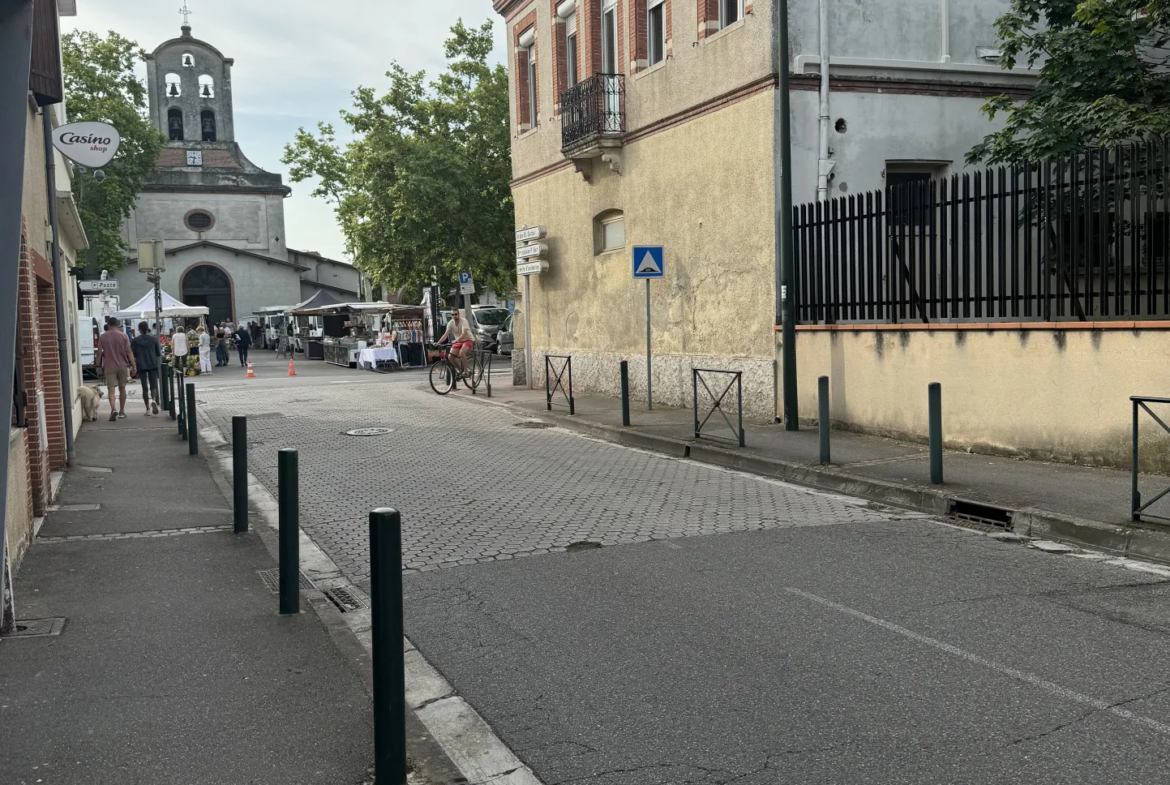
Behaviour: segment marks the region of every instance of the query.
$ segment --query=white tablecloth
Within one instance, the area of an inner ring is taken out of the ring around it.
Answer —
[[[368,348],[360,351],[358,362],[359,366],[363,368],[367,366],[371,369],[375,368],[377,362],[395,361],[399,360],[396,350],[392,347],[382,347],[378,348]]]

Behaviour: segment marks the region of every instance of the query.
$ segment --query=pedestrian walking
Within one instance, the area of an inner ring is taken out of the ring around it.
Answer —
[[[107,329],[99,337],[95,360],[95,364],[101,368],[108,388],[111,411],[109,420],[125,419],[125,406],[127,395],[127,387],[131,372],[135,371],[136,364],[129,337],[122,331],[120,320],[112,317],[107,324]],[[119,400],[115,407],[115,395],[117,391]]]
[[[211,343],[210,336],[203,326],[199,326],[197,330],[199,345],[199,355],[200,369],[201,373],[212,374],[211,353]]]
[[[235,334],[236,338],[236,345],[241,367],[246,367],[248,359],[248,351],[251,345],[252,341],[251,337],[245,325],[242,322]]]
[[[159,414],[159,365],[161,357],[161,345],[159,339],[150,332],[148,323],[143,321],[138,324],[139,335],[135,337],[132,343],[132,349],[137,368],[137,373],[142,385],[144,403],[147,410],[146,415]]]
[[[225,331],[221,325],[217,330],[215,340],[216,356],[217,360],[216,367],[227,366],[229,362],[229,357],[227,349]]]

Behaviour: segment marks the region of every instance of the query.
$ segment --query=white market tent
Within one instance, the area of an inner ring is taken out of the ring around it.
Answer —
[[[195,317],[209,315],[208,307],[186,305],[166,292],[162,290],[162,318]],[[111,315],[121,319],[139,319],[156,318],[154,292],[150,291],[134,304]]]

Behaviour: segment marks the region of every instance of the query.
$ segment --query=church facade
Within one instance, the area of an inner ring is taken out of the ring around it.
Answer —
[[[258,308],[300,303],[320,275],[318,259],[288,249],[283,203],[291,193],[279,174],[267,172],[247,159],[235,139],[231,71],[234,61],[209,44],[191,36],[191,27],[183,24],[181,36],[164,42],[146,57],[150,120],[168,138],[153,177],[147,182],[122,230],[130,251],[128,265],[117,274],[121,303],[135,302],[152,287],[137,265],[138,240],[162,239],[168,254],[161,287],[187,304],[209,307],[211,322],[247,322]],[[324,260],[347,275],[329,275],[330,291],[341,299],[360,300],[357,269],[343,262]]]

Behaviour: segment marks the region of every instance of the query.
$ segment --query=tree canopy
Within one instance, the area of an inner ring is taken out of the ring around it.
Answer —
[[[129,214],[146,178],[154,171],[165,138],[147,119],[146,87],[135,74],[135,65],[143,59],[143,51],[133,42],[112,31],[104,38],[92,32],[75,31],[62,36],[62,48],[67,112],[70,122],[99,121],[113,124],[123,139],[113,162],[102,169],[106,176],[100,183],[89,173],[74,176],[74,187],[82,220],[99,268],[113,272],[125,266],[127,247],[121,236],[122,223]]]
[[[1011,9],[996,22],[1003,49],[1002,65],[1009,68],[1019,65],[1040,70],[1032,97],[1020,102],[1006,95],[988,101],[984,110],[991,119],[1001,115],[1007,119],[1003,128],[989,135],[968,154],[968,162],[1015,163],[1064,155],[1090,147],[1161,136],[1170,130],[1170,49],[1170,0],[1012,0]]]
[[[459,270],[471,270],[476,280],[503,292],[515,288],[514,215],[509,183],[511,172],[506,69],[487,63],[492,48],[491,21],[473,29],[458,21],[444,45],[448,69],[427,84],[425,72],[409,73],[395,62],[388,71],[389,87],[381,96],[368,86],[353,91],[354,107],[340,115],[356,137],[342,148],[331,124],[320,122],[315,133],[300,128],[282,157],[294,182],[318,178],[313,194],[333,203],[355,265],[391,289],[421,287],[431,281],[431,266],[437,266],[441,282],[455,281]]]

